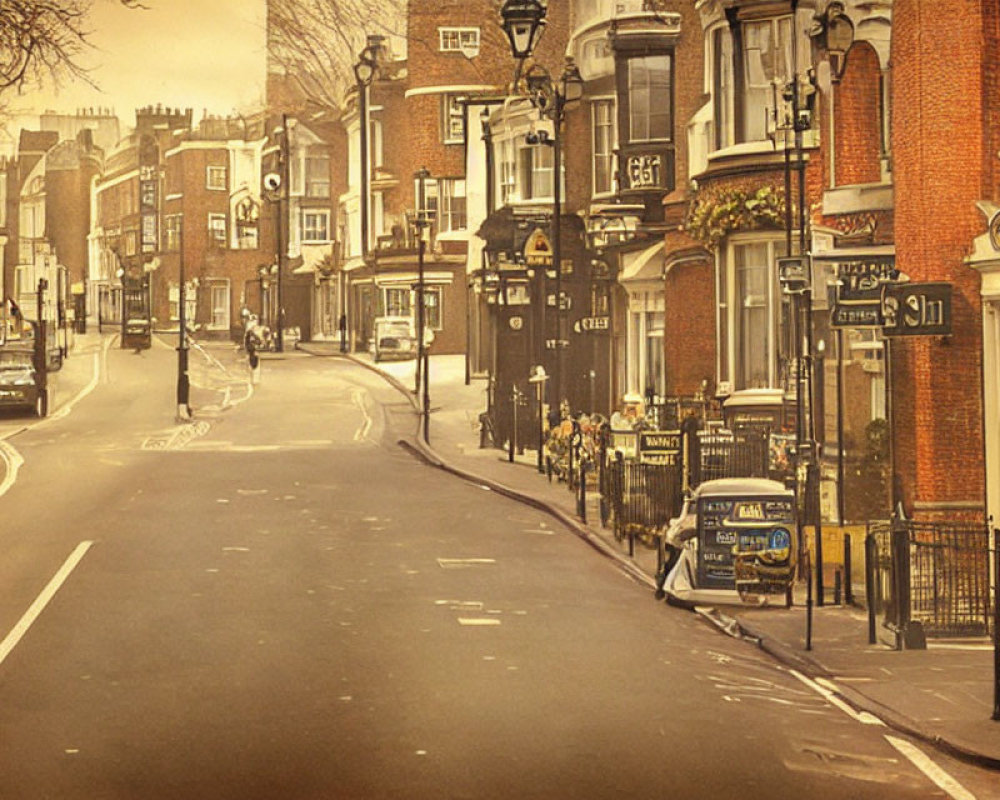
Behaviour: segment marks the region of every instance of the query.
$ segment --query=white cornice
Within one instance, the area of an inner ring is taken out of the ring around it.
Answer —
[[[405,98],[428,95],[466,93],[480,93],[496,91],[498,86],[492,85],[447,85],[420,87],[407,90],[404,95]]]

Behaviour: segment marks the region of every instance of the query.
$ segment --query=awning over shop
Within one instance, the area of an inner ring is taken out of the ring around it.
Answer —
[[[624,255],[623,260],[623,268],[618,278],[621,283],[644,281],[659,281],[663,278],[665,244],[662,240],[644,250]]]

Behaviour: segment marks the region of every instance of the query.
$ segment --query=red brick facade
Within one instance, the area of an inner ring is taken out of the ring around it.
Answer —
[[[983,47],[985,31],[996,28],[996,6],[986,1],[940,0],[932,7],[920,0],[897,0],[893,10],[893,135],[896,255],[898,267],[914,281],[947,281],[953,285],[953,335],[946,338],[932,337],[892,343],[892,380],[896,465],[902,497],[909,509],[930,514],[966,511],[982,515],[984,475],[980,382],[982,349],[978,276],[963,264],[974,237],[983,231],[983,221],[974,203],[996,194],[996,128],[989,130],[990,113],[995,114],[996,103],[988,90],[996,88],[996,34],[992,38],[992,52]]]

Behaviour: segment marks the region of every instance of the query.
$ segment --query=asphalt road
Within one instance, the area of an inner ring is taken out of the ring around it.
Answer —
[[[199,360],[198,424],[179,426],[173,420],[174,353],[162,346],[138,355],[111,349],[96,389],[64,418],[48,420],[4,442],[23,460],[13,485],[0,501],[0,734],[0,798],[143,798],[654,798],[925,798],[946,796],[886,739],[886,730],[856,721],[763,655],[712,630],[695,615],[651,602],[649,593],[545,515],[421,464],[397,443],[416,429],[408,402],[373,374],[341,360],[293,357],[265,362],[263,382],[250,394],[238,365],[228,375]]]

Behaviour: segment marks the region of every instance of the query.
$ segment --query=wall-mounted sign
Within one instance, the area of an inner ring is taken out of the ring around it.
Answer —
[[[619,180],[622,192],[637,193],[668,191],[674,188],[674,154],[671,146],[661,144],[639,143],[623,145],[619,158]]]
[[[509,325],[512,330],[517,331],[521,330],[523,327],[524,321],[521,316],[512,316],[509,320]]]
[[[662,180],[662,157],[658,154],[630,155],[626,160],[626,169],[629,187],[633,189],[654,188],[660,188]]]
[[[882,326],[881,289],[885,284],[899,280],[900,274],[895,265],[895,256],[873,256],[862,258],[838,260],[835,265],[838,284],[836,298],[831,315],[831,326],[836,327],[878,327]]]
[[[570,295],[565,292],[560,292],[560,301],[559,306],[561,310],[568,310],[571,308],[572,302]],[[547,306],[554,308],[556,307],[556,293],[549,293],[547,296]]]
[[[553,260],[552,245],[545,233],[540,229],[535,229],[528,237],[525,243],[524,252],[525,263],[529,266],[543,266],[547,267],[552,266]]]
[[[546,349],[552,350],[568,348],[570,344],[568,340],[562,339],[547,339],[545,343]]]
[[[610,318],[606,316],[600,316],[596,317],[585,317],[574,322],[574,331],[578,333],[593,331],[604,331],[610,329]]]
[[[888,336],[937,335],[950,335],[952,326],[951,302],[952,288],[951,283],[939,282],[886,284],[882,291],[882,312],[884,319],[883,335]]]
[[[681,449],[681,431],[641,431],[639,435],[640,439],[639,443],[640,461],[644,463],[652,463],[676,466],[680,464]]]

